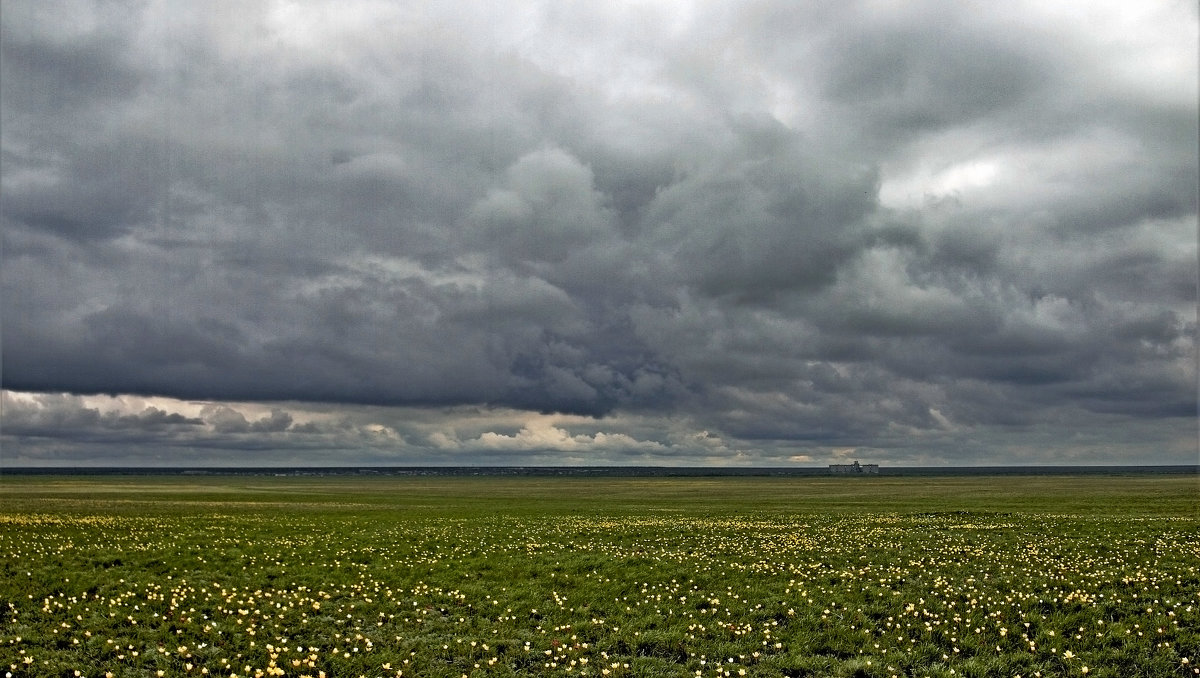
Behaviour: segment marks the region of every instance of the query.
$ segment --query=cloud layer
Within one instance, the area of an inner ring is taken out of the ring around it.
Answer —
[[[339,459],[636,463],[779,463],[858,450],[888,462],[1195,461],[1197,240],[1197,18],[1194,3],[1168,1],[1052,9],[1031,3],[992,8],[952,3],[801,5],[789,2],[566,5],[559,3],[130,3],[49,2],[4,9],[1,82],[4,444],[10,463],[55,463],[77,455],[102,462],[120,441],[214,463],[251,447],[265,460],[305,459],[304,450],[336,451]],[[98,410],[91,394],[120,395]]]

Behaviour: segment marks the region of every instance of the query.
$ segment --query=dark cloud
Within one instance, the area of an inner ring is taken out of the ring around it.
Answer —
[[[146,406],[139,411],[124,413],[119,410],[102,411],[81,401],[77,397],[59,394],[41,396],[35,400],[15,398],[6,393],[3,399],[5,435],[16,439],[98,443],[113,442],[122,443],[131,442],[144,444],[191,436],[205,423],[202,419],[164,410],[154,406]]]
[[[1195,53],[1196,7],[1164,0],[1135,11],[1115,3],[1086,10],[923,2],[891,7],[763,2],[649,6],[351,4],[190,6],[171,2],[80,2],[7,7],[0,17],[0,77],[3,387],[13,392],[4,413],[6,440],[101,440],[155,443],[215,460],[231,448],[304,455],[319,449],[375,460],[633,459],[741,463],[821,459],[857,448],[899,461],[1030,459],[1028,445],[1064,459],[1088,458],[1078,429],[1141,431],[1163,461],[1187,458],[1178,434],[1195,415],[1197,108]],[[101,410],[58,393],[166,400]],[[1098,459],[1143,459],[1132,441],[1105,448],[1101,434],[1088,438]],[[418,410],[439,423],[422,428]]]
[[[218,433],[247,433],[251,432],[264,433],[287,431],[293,420],[290,414],[280,409],[273,409],[270,414],[256,421],[248,421],[243,413],[231,407],[224,405],[208,405],[201,410],[201,417]]]
[[[983,24],[965,8],[942,4],[934,11],[916,5],[896,11],[902,16],[873,17],[869,11],[856,12],[845,17],[856,25],[843,25],[829,35],[824,46],[829,57],[824,75],[825,91],[833,102],[865,118],[870,126],[901,138],[973,122],[1026,104],[1054,82],[1059,61],[1047,57],[1053,46],[1035,32],[1020,37],[1000,26]]]

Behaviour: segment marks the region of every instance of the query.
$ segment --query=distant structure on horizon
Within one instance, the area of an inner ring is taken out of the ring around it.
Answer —
[[[850,464],[833,464],[829,465],[829,472],[835,474],[879,474],[879,464],[860,464],[857,460]]]

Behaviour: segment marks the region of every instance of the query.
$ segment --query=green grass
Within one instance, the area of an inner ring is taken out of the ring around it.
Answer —
[[[1200,676],[1200,503],[1196,476],[1123,476],[1057,476],[813,478],[703,478],[51,477],[0,477],[0,670],[19,676],[287,675],[292,676],[580,676]]]

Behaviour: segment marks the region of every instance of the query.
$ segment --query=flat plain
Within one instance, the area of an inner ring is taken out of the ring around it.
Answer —
[[[1195,475],[1057,475],[1053,476],[565,478],[514,477],[0,476],[0,670],[11,676],[928,676],[1200,676],[1200,483]]]

